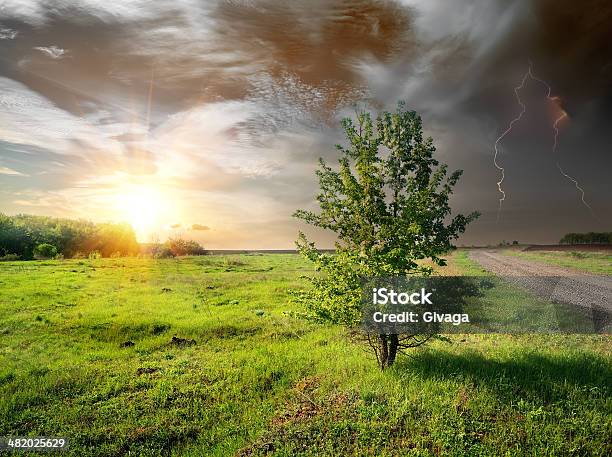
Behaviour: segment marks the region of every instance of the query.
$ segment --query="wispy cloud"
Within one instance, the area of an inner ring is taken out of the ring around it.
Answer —
[[[66,50],[53,45],[54,46],[47,46],[49,47],[41,46],[37,46],[32,49],[34,49],[39,51],[43,53],[53,59],[60,59],[66,55]]]
[[[104,151],[104,155],[108,158],[120,156],[124,150],[124,145],[111,137],[125,130],[128,126],[122,124],[97,122],[96,119],[89,120],[87,116],[76,116],[67,111],[60,108],[50,100],[42,95],[32,90],[25,85],[7,78],[0,77],[0,122],[1,139],[5,141],[35,146],[53,150],[61,154],[73,154],[90,158],[95,151]]]
[[[10,168],[0,166],[0,174],[4,175],[15,176],[29,176],[18,171],[14,170]]]
[[[9,28],[6,28],[0,27],[0,40],[4,39],[8,39],[11,40],[16,38],[18,34],[18,32]]]

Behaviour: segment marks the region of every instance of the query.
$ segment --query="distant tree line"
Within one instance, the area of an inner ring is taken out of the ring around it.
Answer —
[[[586,233],[568,233],[560,240],[559,244],[612,244],[612,232],[590,232]]]
[[[85,220],[77,220],[42,216],[24,215],[8,216],[0,213],[0,260],[28,260],[37,259],[86,257],[93,258],[143,255],[158,258],[165,258],[189,255],[203,255],[208,253],[197,241],[183,239],[179,237],[172,238],[163,243],[157,243],[142,245],[138,243],[133,228],[127,223],[96,223]]]
[[[66,257],[87,256],[91,254],[104,257],[137,255],[139,251],[139,245],[132,227],[128,224],[106,223],[95,223],[84,220],[76,220],[43,216],[24,215],[8,216],[0,213],[0,257],[12,257],[24,260],[30,260],[36,258],[50,258],[60,255]]]

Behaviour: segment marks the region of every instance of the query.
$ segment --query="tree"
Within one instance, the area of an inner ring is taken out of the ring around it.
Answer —
[[[34,246],[34,244],[28,231],[25,227],[19,226],[13,218],[0,213],[0,256],[9,255],[15,255],[25,259],[31,259]]]
[[[321,158],[317,172],[320,190],[317,198],[320,213],[299,209],[293,215],[313,226],[333,231],[337,238],[334,254],[319,252],[301,231],[296,242],[299,252],[314,263],[320,274],[309,279],[313,287],[294,294],[298,302],[305,306],[305,316],[314,320],[342,324],[355,331],[361,322],[361,282],[364,278],[386,276],[431,275],[433,268],[417,263],[424,258],[438,265],[446,265],[442,256],[452,248],[452,242],[479,213],[451,216],[449,198],[462,173],[461,169],[447,176],[447,166],[433,158],[435,150],[432,138],[424,138],[421,118],[413,111],[406,111],[403,103],[399,103],[395,113],[383,112],[374,121],[369,113],[360,112],[355,122],[346,118],[341,123],[350,146],[336,146],[341,155],[338,169],[333,169]],[[400,350],[421,344],[433,335],[366,334],[360,333],[376,353],[381,369],[391,366]]]
[[[56,247],[48,243],[42,243],[37,245],[34,249],[33,254],[36,259],[48,259],[53,258],[57,256],[58,252]]]

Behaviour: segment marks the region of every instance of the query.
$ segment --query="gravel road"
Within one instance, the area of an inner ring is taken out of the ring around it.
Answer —
[[[595,275],[575,271],[561,267],[528,261],[514,257],[505,255],[495,251],[479,250],[471,250],[470,257],[484,268],[507,281],[526,289],[538,297],[557,303],[564,303],[579,307],[592,317],[595,327],[598,332],[610,333],[612,329],[612,276]]]

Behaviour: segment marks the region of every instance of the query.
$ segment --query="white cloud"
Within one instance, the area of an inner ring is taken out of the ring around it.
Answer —
[[[21,176],[29,176],[22,173],[12,169],[5,167],[0,166],[0,174],[2,175]]]
[[[40,46],[32,48],[39,51],[40,51],[48,56],[53,59],[59,59],[63,57],[66,53],[66,50],[53,45],[54,46],[46,47]]]
[[[51,2],[44,0],[12,0],[11,2],[5,3],[0,7],[0,11],[5,17],[18,19],[36,25],[44,23],[49,19],[50,13],[56,14],[69,9],[77,9],[97,17],[104,21],[119,20],[138,20],[153,16],[156,9],[151,7],[151,3],[147,0],[133,0],[122,2],[99,0],[55,0]],[[168,7],[174,2],[162,2]]]
[[[6,28],[0,27],[0,40],[5,39],[14,39],[18,36],[18,32],[9,28]]]
[[[60,154],[72,154],[86,157],[97,151],[103,151],[111,156],[120,154],[123,150],[122,144],[109,137],[117,132],[114,125],[96,125],[85,118],[77,117],[53,104],[50,100],[37,93],[32,91],[24,85],[10,79],[0,77],[0,139],[9,142],[35,146],[52,150]]]
[[[413,9],[416,27],[420,39],[429,42],[434,42],[450,37],[464,36],[471,42],[487,43],[494,42],[499,35],[504,33],[507,24],[508,16],[515,16],[520,8],[525,8],[525,2],[514,0],[510,2],[502,2],[487,0],[454,0],[453,5],[453,12],[449,15],[449,4],[444,1],[418,0],[400,0],[404,4]]]
[[[170,116],[166,122],[156,129],[148,143],[150,148],[158,151],[160,169],[167,170],[190,177],[199,168],[196,163],[206,161],[227,172],[248,175],[260,175],[270,174],[275,167],[273,162],[267,157],[241,146],[246,124],[258,113],[257,105],[248,101],[224,101],[199,106]]]

